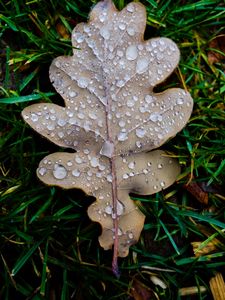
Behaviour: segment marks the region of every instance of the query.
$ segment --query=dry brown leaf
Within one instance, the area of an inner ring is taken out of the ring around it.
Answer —
[[[184,185],[185,189],[191,193],[199,202],[205,205],[208,205],[208,193],[203,190],[200,185],[196,182],[191,182],[191,183]]]
[[[225,35],[223,34],[224,35],[220,35],[214,38],[210,41],[209,46],[211,49],[208,53],[208,60],[210,64],[218,63],[225,60]]]
[[[221,273],[217,273],[215,276],[210,279],[210,287],[213,297],[214,300],[224,300],[225,298],[225,285],[223,277]]]
[[[208,254],[211,253],[217,249],[216,244],[213,240],[212,242],[208,242],[206,245],[202,246],[202,242],[191,242],[191,244],[193,248],[194,253],[196,257],[200,257]]]
[[[132,299],[137,300],[157,300],[159,299],[156,293],[155,292],[140,281],[136,279],[133,282],[130,292],[132,297]]]
[[[193,287],[188,287],[180,288],[178,292],[179,294],[179,296],[188,296],[198,294],[199,296],[199,292],[201,294],[206,292],[208,290],[204,287],[206,286],[191,286]]]
[[[99,239],[101,246],[106,250],[114,246],[113,263],[113,272],[117,273],[117,257],[127,256],[130,246],[138,241],[144,222],[144,215],[130,198],[128,193],[133,192],[144,195],[155,193],[170,186],[175,180],[180,170],[178,162],[170,158],[161,150],[146,152],[160,146],[184,127],[191,114],[193,102],[189,93],[181,89],[169,89],[161,93],[154,93],[152,88],[167,78],[178,64],[179,58],[179,51],[175,43],[166,38],[156,38],[145,41],[143,39],[146,22],[146,12],[143,4],[132,2],[119,12],[110,0],[97,3],[91,12],[89,22],[78,24],[72,32],[73,56],[56,58],[50,68],[50,78],[55,88],[65,101],[65,107],[47,103],[31,105],[24,110],[22,114],[25,121],[35,130],[59,146],[74,149],[74,153],[53,153],[42,160],[37,171],[37,176],[46,184],[59,186],[63,188],[79,188],[96,197],[96,201],[88,208],[88,215],[92,220],[101,223],[102,233]]]

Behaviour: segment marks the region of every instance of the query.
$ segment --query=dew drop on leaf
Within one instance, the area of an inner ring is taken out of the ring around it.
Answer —
[[[57,179],[61,180],[65,178],[66,178],[67,174],[67,171],[65,167],[61,165],[57,164],[55,164],[54,167],[53,172],[53,176]]]

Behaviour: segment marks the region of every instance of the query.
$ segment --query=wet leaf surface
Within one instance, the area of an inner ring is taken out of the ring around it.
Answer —
[[[102,233],[99,239],[101,245],[106,251],[114,246],[113,269],[117,275],[117,256],[127,256],[130,246],[138,241],[144,222],[145,217],[130,198],[129,193],[133,192],[144,195],[152,194],[168,187],[174,182],[180,170],[179,163],[160,150],[149,151],[159,147],[183,128],[188,120],[192,110],[193,102],[189,93],[181,89],[175,88],[159,93],[153,93],[154,86],[162,82],[173,72],[179,61],[179,51],[175,43],[167,38],[156,38],[144,41],[143,37],[146,24],[146,13],[143,4],[132,2],[119,13],[111,1],[98,2],[91,12],[89,22],[78,24],[72,32],[73,57],[56,57],[50,68],[50,78],[54,87],[65,101],[65,108],[55,104],[37,104],[27,107],[22,114],[25,121],[39,133],[61,147],[73,149],[74,153],[61,152],[51,154],[42,160],[37,171],[38,177],[46,184],[59,186],[66,189],[79,188],[96,197],[96,201],[88,208],[88,215],[92,220],[101,223]]]

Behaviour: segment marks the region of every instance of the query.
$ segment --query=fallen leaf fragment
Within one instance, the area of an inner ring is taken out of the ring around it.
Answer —
[[[184,185],[185,189],[189,192],[201,203],[205,205],[208,205],[208,193],[207,193],[201,188],[199,184],[195,182],[191,182],[191,183]]]
[[[202,247],[201,248],[202,242],[192,242],[191,245],[192,245],[195,256],[198,257],[203,256],[209,254],[213,252],[217,249],[215,242],[212,241],[212,242],[207,243],[207,244]]]
[[[210,282],[210,287],[213,297],[214,300],[224,300],[225,298],[225,285],[223,277],[221,273],[217,273],[214,277],[211,278],[209,284]]]
[[[48,103],[36,104],[26,107],[22,113],[24,120],[35,130],[59,146],[72,149],[75,153],[61,152],[50,154],[41,161],[36,175],[46,184],[59,186],[63,188],[78,188],[95,197],[96,201],[88,208],[88,215],[92,220],[101,223],[102,233],[98,240],[105,251],[114,247],[113,260],[113,271],[118,276],[117,256],[124,257],[128,255],[129,247],[138,241],[144,222],[145,217],[128,195],[132,192],[144,195],[154,194],[172,185],[180,171],[179,163],[160,150],[150,151],[159,147],[183,128],[187,122],[192,111],[193,101],[188,92],[178,88],[168,89],[161,93],[153,93],[154,86],[162,82],[173,72],[179,61],[179,50],[174,42],[167,38],[156,38],[144,41],[143,37],[146,24],[146,9],[141,3],[131,2],[120,13],[110,0],[105,0],[97,4],[91,12],[88,23],[77,24],[72,34],[73,56],[55,58],[50,68],[50,78],[55,88],[65,101],[65,107]]]
[[[180,288],[178,292],[179,294],[179,296],[186,296],[193,295],[206,292],[207,291],[206,287],[202,286],[196,287],[198,286],[192,286],[194,287],[190,287]]]
[[[225,60],[225,35],[223,34],[212,39],[209,44],[209,48],[211,48],[211,49],[208,53],[208,60],[210,64],[218,63]]]
[[[133,282],[130,292],[134,300],[157,300],[159,299],[156,293],[155,292],[140,281],[136,279]]]

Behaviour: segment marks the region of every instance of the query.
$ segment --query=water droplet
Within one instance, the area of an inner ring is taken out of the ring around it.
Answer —
[[[99,158],[97,157],[92,157],[90,161],[91,166],[93,167],[97,167],[99,164]]]
[[[139,74],[141,74],[147,71],[149,63],[150,62],[146,59],[148,58],[141,58],[137,60],[136,68],[136,72]]]
[[[128,35],[133,36],[135,35],[135,31],[136,32],[134,27],[128,27],[127,30]]]
[[[119,201],[117,201],[117,215],[120,216],[124,213],[124,205]]]
[[[163,168],[163,164],[159,163],[157,166],[158,169],[162,169]]]
[[[117,231],[118,235],[118,236],[122,236],[123,234],[123,232],[119,227]]]
[[[77,169],[75,169],[72,171],[72,175],[75,177],[79,177],[80,175],[80,171]]]
[[[56,179],[60,179],[60,180],[64,179],[67,175],[67,171],[65,167],[61,165],[57,164],[55,164],[54,167],[53,171],[53,175]]]
[[[136,131],[136,133],[137,137],[142,138],[145,136],[146,132],[146,130],[141,128],[137,128]]]
[[[119,50],[117,50],[117,54],[119,57],[123,57],[123,51]]]
[[[133,239],[134,237],[133,233],[132,232],[128,232],[127,234],[129,238],[129,239]]]
[[[124,23],[120,23],[118,26],[120,30],[125,30],[126,26],[126,24]]]
[[[89,26],[85,24],[84,27],[84,32],[89,33],[91,29],[90,28]]]
[[[55,124],[53,123],[51,123],[47,125],[47,129],[50,131],[55,130]]]
[[[82,77],[78,79],[77,83],[80,88],[86,88],[88,86],[89,80],[88,78]]]
[[[136,144],[137,147],[140,148],[142,147],[142,143],[139,141],[137,141]]]
[[[135,167],[135,162],[130,162],[128,165],[128,166],[130,169],[134,169]]]
[[[104,212],[105,210],[105,214],[106,213],[110,215],[112,214],[112,206],[111,205],[107,205],[105,208]]]
[[[136,59],[138,55],[137,49],[136,45],[133,45],[129,46],[126,50],[126,56],[127,60],[131,60],[131,61]]]
[[[94,120],[98,119],[97,118],[97,116],[94,112],[90,112],[89,115],[90,118]]]
[[[160,184],[161,187],[165,187],[165,181],[161,181]]]
[[[73,164],[71,161],[68,161],[67,164],[67,166],[71,167]]]
[[[128,139],[127,133],[125,132],[120,132],[117,136],[118,141],[124,141]]]
[[[129,5],[128,4],[126,8],[128,12],[133,13],[135,9],[134,5],[131,3]]]
[[[31,113],[31,118],[30,118],[32,122],[37,122],[39,118],[38,117],[35,113]]]
[[[100,154],[110,158],[112,157],[114,150],[114,144],[112,142],[108,141],[104,142],[104,143],[100,151]]]
[[[77,42],[78,43],[82,43],[83,42],[85,37],[80,33],[79,32],[75,32],[73,35],[73,36]]]
[[[68,93],[70,97],[73,97],[77,96],[77,93],[73,91],[69,91],[69,93]]]
[[[108,40],[110,37],[110,32],[108,28],[108,27],[105,26],[101,28],[100,31],[100,35],[106,40]]]
[[[119,122],[119,126],[122,127],[124,127],[126,124],[124,120],[120,120]]]
[[[128,99],[126,104],[127,104],[128,107],[132,107],[136,104],[135,103],[132,99]]]
[[[110,174],[108,174],[106,178],[107,180],[107,181],[111,183],[112,181],[112,175]]]
[[[148,169],[143,169],[143,172],[145,175],[148,174],[149,170],[148,172]]]
[[[150,113],[149,120],[152,120],[150,121],[155,122],[160,121],[158,122],[162,121],[162,117],[159,113],[155,112],[151,114]]]
[[[78,113],[77,116],[79,119],[84,119],[85,115],[82,113]]]
[[[75,159],[76,163],[80,164],[84,161],[78,156],[77,155]]]
[[[100,16],[99,14],[99,18],[100,22],[104,22],[106,19],[106,14],[101,14]]]
[[[116,86],[119,87],[123,87],[125,85],[125,81],[123,80],[119,80],[116,82]]]
[[[178,105],[182,105],[184,103],[184,99],[182,98],[178,98],[176,102]]]
[[[152,96],[150,95],[146,95],[145,98],[145,102],[149,104],[153,102],[154,102],[154,100]]]
[[[122,179],[128,179],[129,177],[130,176],[126,173],[125,174],[124,173],[122,177],[124,178]]]
[[[47,169],[43,167],[41,167],[38,169],[38,173],[42,176],[43,176],[47,173]]]
[[[63,119],[58,119],[57,122],[57,124],[61,127],[65,126],[66,125],[66,121]]]

